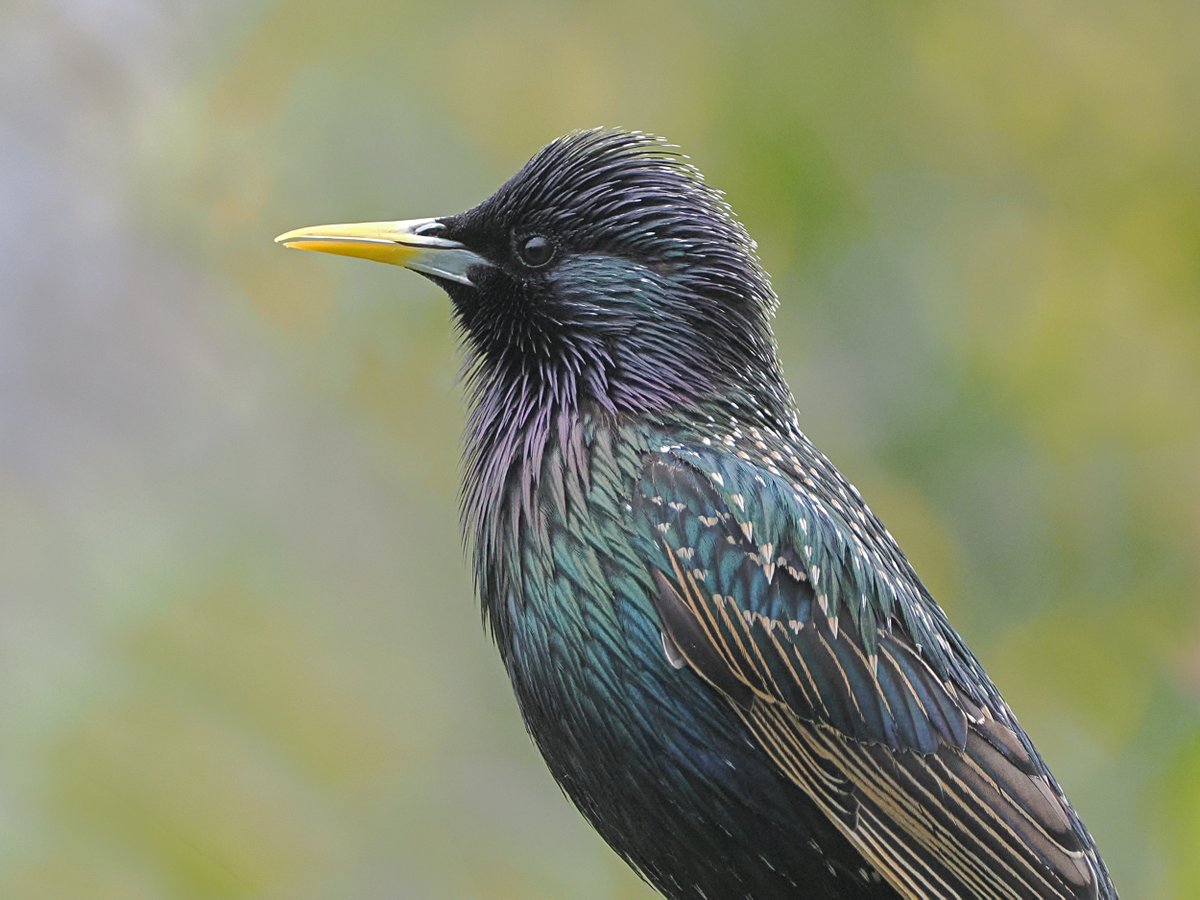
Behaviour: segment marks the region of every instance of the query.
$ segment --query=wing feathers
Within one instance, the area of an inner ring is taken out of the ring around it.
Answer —
[[[866,593],[876,576],[864,574],[862,585],[838,582],[861,569],[847,551],[826,554],[849,561],[839,574],[811,562],[812,543],[837,550],[837,538],[808,524],[791,534],[780,531],[780,516],[754,519],[749,512],[764,501],[738,493],[730,501],[716,484],[686,462],[656,458],[646,468],[638,507],[653,535],[663,563],[652,570],[655,605],[663,632],[691,668],[728,699],[782,774],[804,790],[890,884],[905,896],[1097,897],[1100,887],[1094,852],[1068,806],[997,697],[990,707],[935,671],[927,656],[891,618],[876,618]],[[863,607],[839,624],[838,617],[860,593]],[[729,474],[728,484],[745,483],[746,478]]]

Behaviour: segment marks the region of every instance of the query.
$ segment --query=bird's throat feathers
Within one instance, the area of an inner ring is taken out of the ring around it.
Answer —
[[[464,541],[473,552],[477,589],[493,629],[503,629],[500,612],[495,606],[504,592],[502,586],[515,575],[503,568],[514,560],[512,550],[523,529],[532,536],[544,535],[546,509],[539,501],[547,488],[564,514],[567,494],[581,497],[590,480],[589,456],[580,401],[579,380],[600,377],[596,372],[547,371],[527,360],[521,365],[494,367],[476,361],[468,370],[466,380],[470,410],[464,441],[464,475],[461,502],[461,519]],[[612,416],[614,410],[597,403],[589,403],[587,416]],[[588,395],[597,395],[598,385],[588,389]]]
[[[461,520],[465,542],[473,551],[478,591],[486,606],[496,601],[511,573],[497,569],[512,561],[522,538],[536,541],[546,535],[546,516],[558,516],[565,522],[573,505],[582,508],[595,473],[622,478],[622,459],[628,464],[630,481],[654,436],[684,436],[690,421],[736,418],[782,432],[795,424],[790,392],[773,366],[751,378],[736,378],[736,373],[689,365],[685,379],[645,372],[612,371],[613,360],[579,351],[566,366],[560,353],[552,358],[513,352],[502,358],[482,358],[469,343],[465,381],[470,410],[465,433]],[[491,608],[491,625],[503,627]],[[525,545],[520,554],[535,550]]]

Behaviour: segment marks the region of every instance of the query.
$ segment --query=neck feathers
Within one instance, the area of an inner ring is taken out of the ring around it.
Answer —
[[[466,429],[464,480],[461,501],[461,518],[465,542],[473,548],[478,587],[485,600],[495,591],[496,567],[505,559],[504,537],[517,534],[523,523],[534,529],[535,535],[543,530],[545,510],[540,507],[540,499],[546,490],[564,504],[567,494],[579,494],[588,477],[579,400],[579,378],[595,377],[567,370],[547,370],[528,362],[518,367],[475,367],[467,379],[471,410]]]

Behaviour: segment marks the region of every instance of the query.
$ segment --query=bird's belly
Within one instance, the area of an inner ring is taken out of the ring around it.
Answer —
[[[563,592],[561,603],[590,606],[586,613],[549,610],[534,596],[509,606],[508,646],[501,646],[526,724],[557,782],[606,841],[663,893],[675,897],[820,895],[832,897],[888,895],[876,877],[801,791],[781,776],[749,735],[734,709],[688,668],[676,669],[667,658],[652,608],[645,597],[618,597],[598,601]]]

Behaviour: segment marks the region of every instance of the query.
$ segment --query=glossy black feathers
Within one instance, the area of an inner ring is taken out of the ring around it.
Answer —
[[[468,212],[440,220],[441,234],[481,256],[468,284],[446,284],[467,347],[470,403],[463,512],[481,599],[530,732],[563,790],[612,847],[662,893],[672,897],[1112,897],[1116,895],[1093,841],[1000,694],[860,495],[802,434],[769,327],[776,299],[748,236],[723,200],[675,150],[648,135],[597,129],[567,136],[541,151],[493,196]]]

